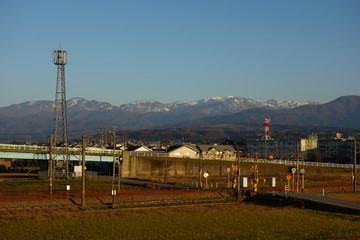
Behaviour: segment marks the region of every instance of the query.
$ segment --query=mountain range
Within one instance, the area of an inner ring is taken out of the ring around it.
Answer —
[[[306,126],[359,128],[360,108],[360,96],[344,96],[325,104],[312,101],[303,102],[295,101],[283,101],[275,99],[263,102],[247,98],[230,96],[228,97],[215,97],[203,99],[196,101],[179,101],[165,104],[155,101],[142,100],[118,106],[114,106],[109,103],[81,98],[72,98],[67,101],[68,123],[69,132],[80,134],[80,130],[88,130],[97,131],[101,128],[109,128],[116,125],[118,129],[135,130],[153,128],[160,128],[184,126],[209,125],[229,123],[257,123],[261,125],[264,114],[268,114],[272,120],[272,124]],[[39,134],[48,135],[52,132],[53,118],[53,101],[29,101],[0,108],[0,142],[5,140],[6,136],[17,134],[22,135],[39,136]]]
[[[261,122],[265,114],[270,116],[272,124],[294,126],[330,127],[337,128],[347,128],[360,129],[360,96],[344,96],[328,103],[314,105],[310,104],[297,107],[284,109],[266,108],[254,108],[246,110],[233,114],[225,116],[219,116],[207,117],[190,122],[193,124],[206,124],[210,125],[219,124],[230,123],[234,124],[239,123],[248,123]],[[188,125],[190,123],[184,123],[184,125]]]

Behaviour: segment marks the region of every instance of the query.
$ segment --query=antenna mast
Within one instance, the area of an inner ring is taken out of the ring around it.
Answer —
[[[263,125],[263,131],[264,131],[263,135],[262,140],[271,140],[270,133],[270,123],[271,119],[269,118],[267,114],[264,116]]]

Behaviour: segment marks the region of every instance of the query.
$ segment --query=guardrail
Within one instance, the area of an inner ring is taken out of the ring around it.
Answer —
[[[305,167],[306,166],[313,166],[322,167],[349,168],[353,168],[353,164],[344,164],[332,163],[318,162],[314,162],[290,160],[272,160],[260,159],[240,158],[240,162],[245,162],[271,164],[277,164],[288,165],[293,166],[297,164],[302,165],[303,162]],[[167,153],[145,152],[138,152],[132,151],[134,152],[130,152],[130,156],[138,156],[157,157],[169,157]],[[201,160],[220,160],[232,162],[236,161],[237,160],[221,159],[205,158],[201,158]]]
[[[276,164],[291,165],[295,165],[297,164],[302,165],[303,162],[304,166],[310,166],[327,167],[346,168],[353,168],[353,164],[342,164],[334,163],[314,162],[303,161],[287,160],[273,160],[257,159],[259,160],[251,159],[240,159],[241,162],[251,162],[256,163],[254,162],[269,164]]]

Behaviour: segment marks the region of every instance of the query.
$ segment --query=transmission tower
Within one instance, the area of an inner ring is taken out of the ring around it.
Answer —
[[[56,147],[54,150],[54,159],[53,163],[54,175],[53,177],[60,176],[68,178],[69,176],[68,151],[67,121],[66,101],[65,80],[65,66],[68,62],[68,58],[67,51],[63,50],[54,50],[52,56],[54,64],[57,65],[57,73],[56,92],[54,106],[54,119],[53,123],[54,137],[53,141]]]

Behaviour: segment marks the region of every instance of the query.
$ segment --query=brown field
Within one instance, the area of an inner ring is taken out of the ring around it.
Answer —
[[[6,179],[0,182],[0,230],[4,239],[135,239],[274,239],[360,239],[360,216],[340,214],[309,210],[292,207],[274,207],[245,202],[243,196],[237,201],[234,196],[234,192],[223,189],[216,189],[162,190],[157,188],[155,184],[145,184],[141,186],[121,185],[121,192],[114,198],[110,195],[111,183],[106,179],[102,179],[87,181],[85,208],[81,208],[80,185],[80,180],[58,180],[54,182],[53,194],[48,194],[48,182],[35,179]],[[64,190],[66,184],[71,184],[71,191]],[[350,194],[338,193],[336,197],[343,197]],[[174,182],[179,183],[179,179],[170,179]]]

